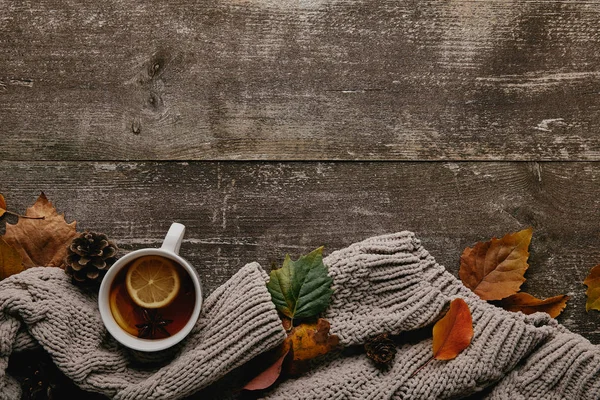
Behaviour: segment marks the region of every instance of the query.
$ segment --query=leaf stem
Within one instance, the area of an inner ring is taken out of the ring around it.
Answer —
[[[433,356],[426,361],[426,362],[413,372],[409,378],[411,378],[413,377],[424,368],[433,360],[434,360],[434,358]]]
[[[37,217],[28,216],[19,214],[11,211],[5,210],[5,213],[8,214],[16,216],[21,218],[30,219],[45,219],[45,216]]]

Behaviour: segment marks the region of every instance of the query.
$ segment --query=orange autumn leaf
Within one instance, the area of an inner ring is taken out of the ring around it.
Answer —
[[[545,312],[555,319],[564,309],[569,298],[567,295],[560,295],[542,300],[535,297],[527,293],[521,292],[504,299],[500,302],[501,307],[508,311],[516,312],[520,311],[526,314],[532,314],[536,312]]]
[[[68,245],[76,235],[76,222],[67,225],[63,214],[58,213],[46,196],[42,193],[33,206],[27,209],[26,217],[44,217],[44,219],[30,219],[20,217],[16,225],[7,224],[4,240],[18,251],[22,258],[25,269],[37,266],[63,267]]]
[[[583,283],[588,287],[586,291],[587,300],[586,303],[586,311],[591,310],[589,309],[600,310],[600,264],[591,269],[588,275]]]
[[[327,320],[320,318],[317,323],[307,324],[302,324],[294,328],[289,335],[289,340],[291,340],[293,355],[293,360],[308,360],[327,353],[339,344],[339,338],[335,335],[329,335],[330,328],[330,324]]]
[[[454,359],[461,352],[469,346],[474,333],[473,329],[471,312],[466,302],[462,299],[458,298],[451,302],[449,310],[444,317],[437,322],[433,328],[433,358],[440,360],[447,360]]]
[[[252,391],[255,390],[263,390],[273,385],[277,380],[281,374],[283,363],[291,348],[291,341],[286,339],[282,344],[282,345],[275,350],[275,361],[263,371],[244,386],[243,389]]]
[[[0,238],[0,280],[7,278],[7,277],[18,273],[24,270],[22,263],[22,258],[17,250],[13,247],[8,244],[4,239]]]
[[[0,194],[0,217],[2,217],[6,212],[6,210],[7,206],[4,198],[2,194]]]
[[[532,237],[532,228],[505,235],[502,239],[493,238],[487,242],[479,242],[472,248],[467,247],[461,257],[459,275],[463,283],[484,300],[500,300],[518,292],[522,283],[526,280],[523,275],[529,266],[527,262],[529,254],[528,248]]]
[[[266,364],[267,366],[262,372],[251,380],[243,389],[248,390],[263,390],[273,385],[282,374],[289,376],[296,376],[308,371],[310,367],[310,360],[327,353],[337,347],[340,339],[335,335],[330,335],[330,323],[324,319],[320,319],[315,323],[304,323],[292,328],[290,319],[284,317],[282,324],[288,332],[288,336],[284,342],[260,361],[261,365]]]

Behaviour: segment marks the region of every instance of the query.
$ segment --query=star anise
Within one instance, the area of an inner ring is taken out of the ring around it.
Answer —
[[[144,319],[144,323],[136,324],[136,328],[138,329],[138,337],[143,338],[155,339],[157,333],[161,333],[167,336],[171,336],[165,327],[173,322],[173,320],[167,319],[163,319],[162,315],[157,310],[151,309],[143,309],[142,313]]]

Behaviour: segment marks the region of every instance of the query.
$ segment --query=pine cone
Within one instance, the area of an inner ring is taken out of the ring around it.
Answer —
[[[394,360],[396,353],[396,348],[394,342],[390,339],[388,333],[383,333],[374,338],[369,340],[364,346],[366,351],[367,357],[374,361],[378,366],[387,366]]]
[[[53,362],[49,355],[41,350],[27,350],[19,353],[13,353],[9,361],[7,371],[10,375],[17,379],[21,386],[22,390],[21,400],[62,400],[67,399],[108,400],[104,396],[97,394],[85,392],[77,387],[72,381],[63,374]]]
[[[53,367],[43,362],[41,362],[36,365],[30,367],[27,372],[27,376],[23,378],[21,383],[22,389],[22,400],[45,400],[54,399],[54,393],[58,384],[53,381],[52,371],[48,371]]]
[[[72,277],[73,282],[77,284],[95,284],[100,283],[109,268],[116,260],[117,247],[113,242],[109,241],[106,235],[92,232],[85,232],[74,238],[68,248],[67,253],[65,272]]]

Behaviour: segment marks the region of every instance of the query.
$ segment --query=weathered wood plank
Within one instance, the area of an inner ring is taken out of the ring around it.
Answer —
[[[600,160],[600,101],[600,1],[458,0],[406,0],[208,1],[198,4],[188,1],[107,2],[46,0],[33,2],[0,0],[0,122],[1,135],[0,160],[209,160],[240,159],[287,160],[381,159],[404,160]]]
[[[370,236],[407,229],[415,231],[438,261],[456,275],[461,251],[475,242],[530,226],[535,228],[526,290],[539,297],[568,293],[572,298],[561,320],[565,325],[600,344],[600,312],[585,313],[585,287],[581,284],[589,269],[600,262],[600,184],[600,163],[381,163],[342,162],[338,163],[218,163],[208,162],[174,163],[0,162],[0,189],[12,209],[22,211],[34,201],[39,190],[44,190],[60,211],[66,212],[67,220],[77,219],[79,229],[94,229],[107,233],[126,250],[159,245],[171,221],[183,222],[188,228],[182,252],[199,271],[209,292],[222,283],[246,262],[257,261],[268,268],[273,262],[281,262],[286,251],[295,256],[324,244],[329,252]]]

